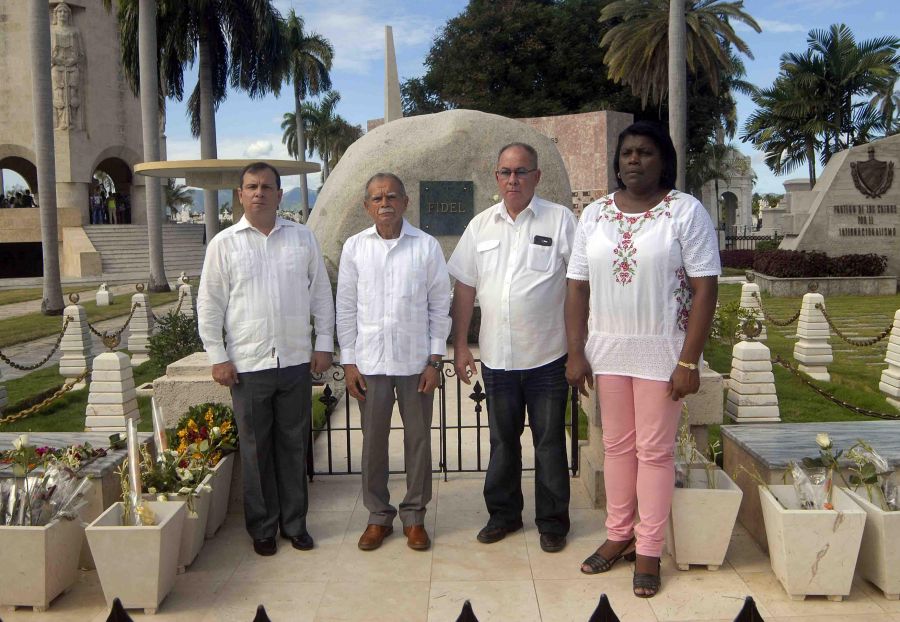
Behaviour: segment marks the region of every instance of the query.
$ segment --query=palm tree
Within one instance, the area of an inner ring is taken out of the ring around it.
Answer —
[[[50,24],[49,5],[45,2],[28,2],[28,13],[31,47],[31,67],[35,150],[37,174],[37,188],[40,192],[40,210],[43,268],[43,291],[41,312],[46,315],[61,315],[64,308],[61,285],[58,249],[58,235],[52,99],[50,76]]]
[[[295,131],[295,148],[291,153],[301,161],[305,162],[306,150],[305,129],[302,120],[301,107],[305,98],[310,95],[314,96],[331,88],[330,71],[334,54],[333,48],[327,39],[318,34],[304,32],[304,20],[297,15],[292,7],[284,24],[285,31],[283,35],[287,52],[285,59],[287,64],[286,70],[293,84]],[[309,203],[307,177],[304,172],[300,178],[302,220],[307,222],[309,214]]]
[[[160,73],[165,93],[181,101],[184,92],[183,81],[185,66],[198,63],[198,82],[188,100],[188,112],[193,136],[200,139],[202,159],[215,159],[217,155],[215,120],[215,110],[226,97],[228,85],[245,91],[253,98],[262,97],[270,91],[278,95],[280,88],[284,55],[281,18],[270,0],[158,0],[159,14],[157,29],[161,36],[158,45]],[[122,11],[140,0],[117,0],[123,67],[134,87],[135,66],[136,26],[124,20],[134,20],[133,11]],[[204,190],[205,223],[208,240],[218,232],[218,199],[216,190]],[[108,7],[113,0],[104,0]]]
[[[789,72],[783,70],[772,87],[758,90],[752,97],[757,108],[746,121],[741,138],[742,142],[750,142],[765,153],[765,163],[777,176],[789,173],[803,164],[807,165],[811,187],[816,181],[815,154],[822,144],[818,137],[824,130],[822,103],[811,99]]]
[[[884,127],[885,135],[892,135],[900,132],[900,90],[898,90],[898,77],[896,76],[889,81],[881,91],[875,93],[870,102],[872,106],[876,107],[881,116],[881,122]]]
[[[166,206],[170,209],[174,216],[182,206],[192,206],[194,202],[192,189],[183,184],[179,184],[173,179],[169,177],[164,188],[165,200]]]
[[[606,6],[601,13],[599,22],[616,21],[599,43],[608,49],[604,57],[611,79],[629,85],[636,96],[640,96],[644,108],[649,103],[660,104],[668,93],[669,117],[669,130],[676,148],[677,160],[677,187],[684,190],[687,162],[687,75],[701,76],[708,81],[713,93],[718,93],[721,82],[735,70],[732,47],[753,59],[749,46],[734,32],[731,21],[741,21],[760,33],[760,27],[752,17],[744,11],[742,0],[618,0]]]
[[[307,137],[307,144],[308,154],[311,155],[314,151],[318,153],[323,162],[322,171],[322,182],[326,181],[331,169],[330,164],[332,153],[331,144],[336,135],[339,117],[335,112],[337,104],[340,100],[340,93],[331,90],[326,93],[318,105],[306,101],[301,108],[301,115],[309,130]]]
[[[900,38],[891,36],[880,37],[857,43],[851,30],[845,24],[835,24],[826,30],[811,30],[808,35],[808,50],[802,53],[786,53],[781,58],[781,70],[791,76],[806,95],[800,103],[805,108],[823,108],[821,120],[826,124],[822,139],[823,161],[827,162],[834,153],[861,142],[860,135],[871,133],[871,120],[865,108],[870,105],[857,99],[882,92],[897,78],[900,65]]]

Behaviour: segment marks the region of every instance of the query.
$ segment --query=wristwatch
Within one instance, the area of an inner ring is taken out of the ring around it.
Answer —
[[[440,360],[429,360],[428,365],[439,371],[441,371],[443,366],[443,362]]]
[[[684,361],[678,360],[677,365],[688,369],[693,371],[698,369],[698,365],[694,363],[689,363]]]

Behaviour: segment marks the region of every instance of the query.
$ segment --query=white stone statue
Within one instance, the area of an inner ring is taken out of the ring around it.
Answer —
[[[61,130],[81,129],[82,77],[84,69],[84,53],[80,31],[72,25],[72,10],[64,1],[56,7],[53,14],[53,24],[51,36],[51,70],[53,87],[54,127]]]
[[[97,306],[108,306],[114,303],[114,295],[108,290],[108,286],[106,282],[102,282],[95,296]]]

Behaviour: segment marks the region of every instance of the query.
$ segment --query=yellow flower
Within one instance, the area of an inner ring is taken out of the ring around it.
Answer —
[[[202,453],[198,451],[193,454],[193,459],[198,460],[202,459],[203,455]]]
[[[189,432],[185,429],[179,429],[177,433],[178,437],[182,439],[186,437],[188,433]]]
[[[196,430],[199,428],[198,427],[195,421],[191,419],[191,420],[188,421],[188,429],[192,430]]]

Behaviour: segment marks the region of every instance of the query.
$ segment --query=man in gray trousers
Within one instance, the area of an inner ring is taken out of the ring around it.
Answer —
[[[359,401],[363,434],[362,477],[364,506],[369,510],[368,524],[357,545],[362,550],[376,550],[393,530],[393,521],[398,512],[390,503],[388,488],[388,442],[395,398],[403,421],[407,492],[398,509],[409,548],[426,551],[431,543],[424,526],[425,511],[432,494],[431,431],[433,392],[439,383],[442,356],[446,353],[446,340],[449,333],[450,282],[440,243],[402,218],[409,201],[402,181],[393,173],[377,173],[366,184],[364,206],[375,225],[346,240],[340,260],[336,302],[337,332],[348,392]]]
[[[242,170],[239,197],[245,214],[237,223],[214,236],[207,248],[197,301],[199,332],[210,361],[214,380],[231,390],[240,443],[246,527],[258,555],[274,555],[277,549],[275,537],[278,531],[298,550],[310,550],[314,543],[305,526],[308,503],[306,469],[311,417],[311,374],[325,371],[332,364],[334,309],[330,283],[316,238],[306,226],[275,216],[282,197],[279,173],[270,164],[258,162]],[[315,327],[315,345],[311,339],[311,317]]]

